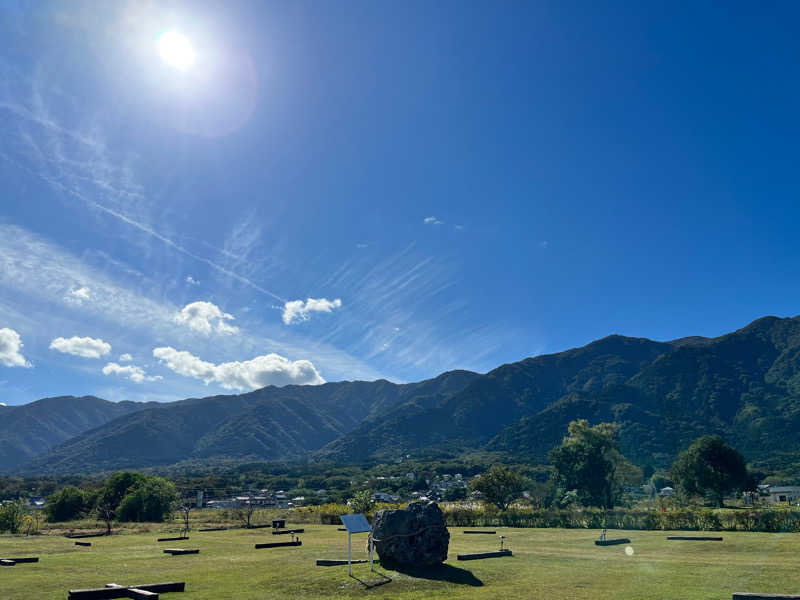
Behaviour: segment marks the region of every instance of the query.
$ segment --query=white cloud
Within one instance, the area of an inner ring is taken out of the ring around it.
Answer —
[[[148,376],[142,368],[137,366],[131,365],[122,366],[114,362],[110,362],[102,369],[103,375],[109,375],[113,374],[125,377],[136,383],[142,383],[148,381],[156,381],[164,378],[160,376]]]
[[[59,337],[52,340],[49,348],[60,352],[86,358],[99,358],[108,354],[111,350],[111,345],[98,338],[82,337],[75,336],[70,338]]]
[[[189,284],[195,286],[200,285],[200,282],[192,277],[191,275],[187,275],[185,282]]]
[[[186,305],[174,318],[174,322],[188,326],[191,329],[205,335],[209,335],[213,332],[224,334],[234,334],[239,332],[238,328],[227,323],[226,321],[235,320],[233,316],[227,313],[222,312],[219,307],[210,302],[198,301]]]
[[[16,331],[9,328],[0,328],[0,364],[9,367],[24,367],[28,368],[32,366],[30,362],[21,354],[20,350],[23,346],[20,335]]]
[[[256,357],[247,361],[216,364],[205,361],[186,351],[180,351],[170,347],[160,347],[153,350],[153,356],[162,361],[166,367],[181,375],[199,379],[207,383],[216,382],[226,389],[252,390],[271,385],[281,386],[291,384],[304,384],[315,385],[325,383],[313,364],[307,360],[293,361],[273,353]]]
[[[441,225],[445,223],[434,216],[429,216],[431,217],[427,217],[423,220],[424,224],[429,225]]]
[[[329,300],[325,298],[316,299],[312,298],[308,298],[305,302],[301,300],[287,301],[284,305],[282,318],[284,323],[288,325],[294,323],[309,320],[311,312],[325,312],[329,313],[333,310],[341,307],[342,303],[341,299]]]
[[[120,355],[119,360],[121,362],[131,362],[133,359],[132,355],[128,353],[123,353],[125,354]]]
[[[71,303],[80,305],[85,301],[90,301],[92,298],[91,291],[87,286],[83,286],[79,288],[72,288],[63,299]]]

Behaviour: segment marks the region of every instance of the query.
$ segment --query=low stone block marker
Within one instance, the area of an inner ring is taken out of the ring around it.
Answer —
[[[163,552],[167,554],[174,555],[182,555],[195,554],[199,554],[200,550],[198,549],[164,549]]]
[[[215,528],[202,528],[197,531],[204,532],[221,531],[225,531],[229,529],[228,527],[217,527]]]
[[[723,537],[715,537],[693,536],[669,536],[665,539],[675,541],[675,540],[690,541],[723,541]]]
[[[800,600],[800,595],[767,594],[761,593],[743,593],[733,593],[732,600]]]
[[[341,560],[337,559],[317,559],[316,566],[346,566],[349,562],[345,559]],[[357,560],[351,560],[351,564],[369,563],[368,559],[359,559]]]
[[[190,538],[187,536],[180,536],[178,537],[170,537],[158,538],[156,542],[176,541],[184,540],[188,540]]]
[[[300,540],[296,540],[298,541],[286,542],[265,543],[259,544],[255,544],[255,549],[275,548],[279,547],[300,546],[303,544]]]
[[[457,555],[457,560],[460,561],[475,560],[489,558],[512,556],[512,550],[501,550],[492,552],[480,553]]]
[[[630,543],[630,538],[618,538],[616,539],[595,540],[595,545],[600,546],[608,546],[624,544]]]
[[[66,534],[65,537],[72,539],[94,538],[95,537],[104,537],[108,534],[105,531],[100,533],[82,534]]]
[[[93,543],[89,542],[81,542],[77,541],[73,543],[77,546],[86,547],[91,547]]]
[[[0,558],[0,565],[5,566],[13,566],[14,564],[25,563],[39,563],[39,557],[17,558],[8,557],[6,558]]]
[[[129,598],[135,600],[159,600],[159,594],[162,594],[185,591],[185,582],[168,582],[170,583],[150,584],[146,584],[127,586],[122,586],[115,583],[109,583],[103,588],[97,588],[69,590],[69,600],[102,600],[122,598]]]
[[[289,534],[304,533],[304,529],[299,529],[276,530],[272,531],[272,534],[275,535]]]
[[[496,531],[480,530],[466,530],[462,533],[467,534],[496,534]]]

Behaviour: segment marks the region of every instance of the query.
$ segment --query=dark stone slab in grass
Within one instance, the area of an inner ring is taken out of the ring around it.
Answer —
[[[348,530],[345,528],[340,528],[342,527],[338,528],[337,527],[337,531],[340,531],[345,532]]]
[[[197,530],[200,532],[206,532],[221,531],[225,531],[229,529],[228,527],[217,527],[215,528],[204,528]]]
[[[315,562],[317,566],[342,566],[348,564],[348,560],[328,559],[319,559]],[[368,563],[369,561],[365,559],[359,559],[357,560],[352,560],[351,563],[356,564]]]
[[[130,595],[130,590],[149,592],[156,595],[155,597],[151,596],[148,598],[156,599],[158,594],[164,594],[176,592],[184,592],[185,588],[185,582],[168,582],[170,583],[152,584],[145,584],[129,586],[119,586],[115,584],[108,584],[103,588],[94,588],[69,590],[69,600],[102,600],[120,598],[145,598],[149,597],[142,594],[136,595]]]
[[[93,543],[89,542],[83,542],[77,541],[73,543],[77,546],[86,547],[91,547]]]
[[[299,529],[277,530],[276,530],[272,532],[273,535],[292,534],[300,533],[304,533],[304,529]]]
[[[81,539],[86,538],[103,537],[107,535],[106,531],[101,533],[83,534],[66,534],[65,537],[72,539]]]
[[[732,600],[800,600],[800,595],[767,594],[761,593],[743,593],[733,593]]]
[[[13,566],[17,563],[15,561],[7,559],[0,559],[0,566]]]
[[[260,524],[256,525],[251,525],[245,528],[250,529],[255,529],[270,528],[273,526],[270,524]]]
[[[12,561],[15,563],[38,563],[40,558],[36,557],[18,558],[10,557],[5,557],[0,560],[5,560]]]
[[[666,540],[677,541],[723,541],[723,537],[692,536],[668,536]]]
[[[164,549],[163,552],[168,554],[175,555],[199,554],[200,550],[198,549]]]
[[[279,542],[269,543],[255,544],[255,549],[275,548],[279,547],[300,546],[302,545],[302,542],[299,540],[292,542]]]
[[[496,534],[496,531],[482,530],[466,530],[462,533],[467,534]]]
[[[502,550],[502,551],[457,555],[457,560],[461,561],[482,559],[500,557],[512,556],[512,550]]]
[[[610,546],[630,543],[630,538],[616,538],[618,539],[595,540],[595,545],[600,546]]]
[[[188,540],[190,538],[187,536],[180,536],[178,537],[172,537],[158,538],[156,542],[176,541],[184,540]]]

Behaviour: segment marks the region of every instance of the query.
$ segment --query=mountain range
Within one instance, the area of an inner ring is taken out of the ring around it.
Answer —
[[[577,418],[618,423],[621,451],[637,464],[668,465],[678,452],[702,434],[719,433],[750,460],[766,463],[798,461],[800,446],[800,318],[764,317],[737,331],[715,338],[693,337],[664,342],[613,335],[578,348],[506,364],[484,374],[455,370],[419,383],[397,384],[386,381],[329,383],[318,386],[268,387],[245,394],[195,398],[169,403],[113,403],[91,397],[49,398],[21,406],[0,407],[0,473],[73,473],[173,465],[179,462],[223,459],[268,461],[314,459],[351,463],[394,459],[402,454],[427,455],[481,451],[498,453],[516,461],[546,462],[547,452],[564,437],[568,423]]]

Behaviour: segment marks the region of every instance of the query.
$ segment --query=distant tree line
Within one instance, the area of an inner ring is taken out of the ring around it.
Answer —
[[[584,506],[613,510],[627,490],[649,481],[653,494],[668,481],[649,467],[646,473],[623,456],[618,447],[616,424],[603,422],[592,427],[586,419],[570,422],[567,437],[549,453],[553,469],[550,489],[543,494],[530,493],[537,485],[510,467],[495,465],[471,481],[470,490],[481,494],[485,501],[503,511],[524,496],[538,508],[564,508],[574,503]],[[698,439],[686,450],[680,453],[670,470],[671,483],[676,486],[679,497],[685,500],[695,497],[707,498],[715,507],[724,507],[724,497],[733,492],[755,489],[755,479],[747,470],[744,458],[718,436],[705,436]]]
[[[120,472],[109,477],[101,489],[84,489],[69,485],[56,492],[47,498],[45,509],[49,522],[63,522],[93,516],[106,524],[110,534],[112,521],[131,522],[161,522],[169,518],[177,507],[179,496],[175,484],[161,477],[132,472]]]

